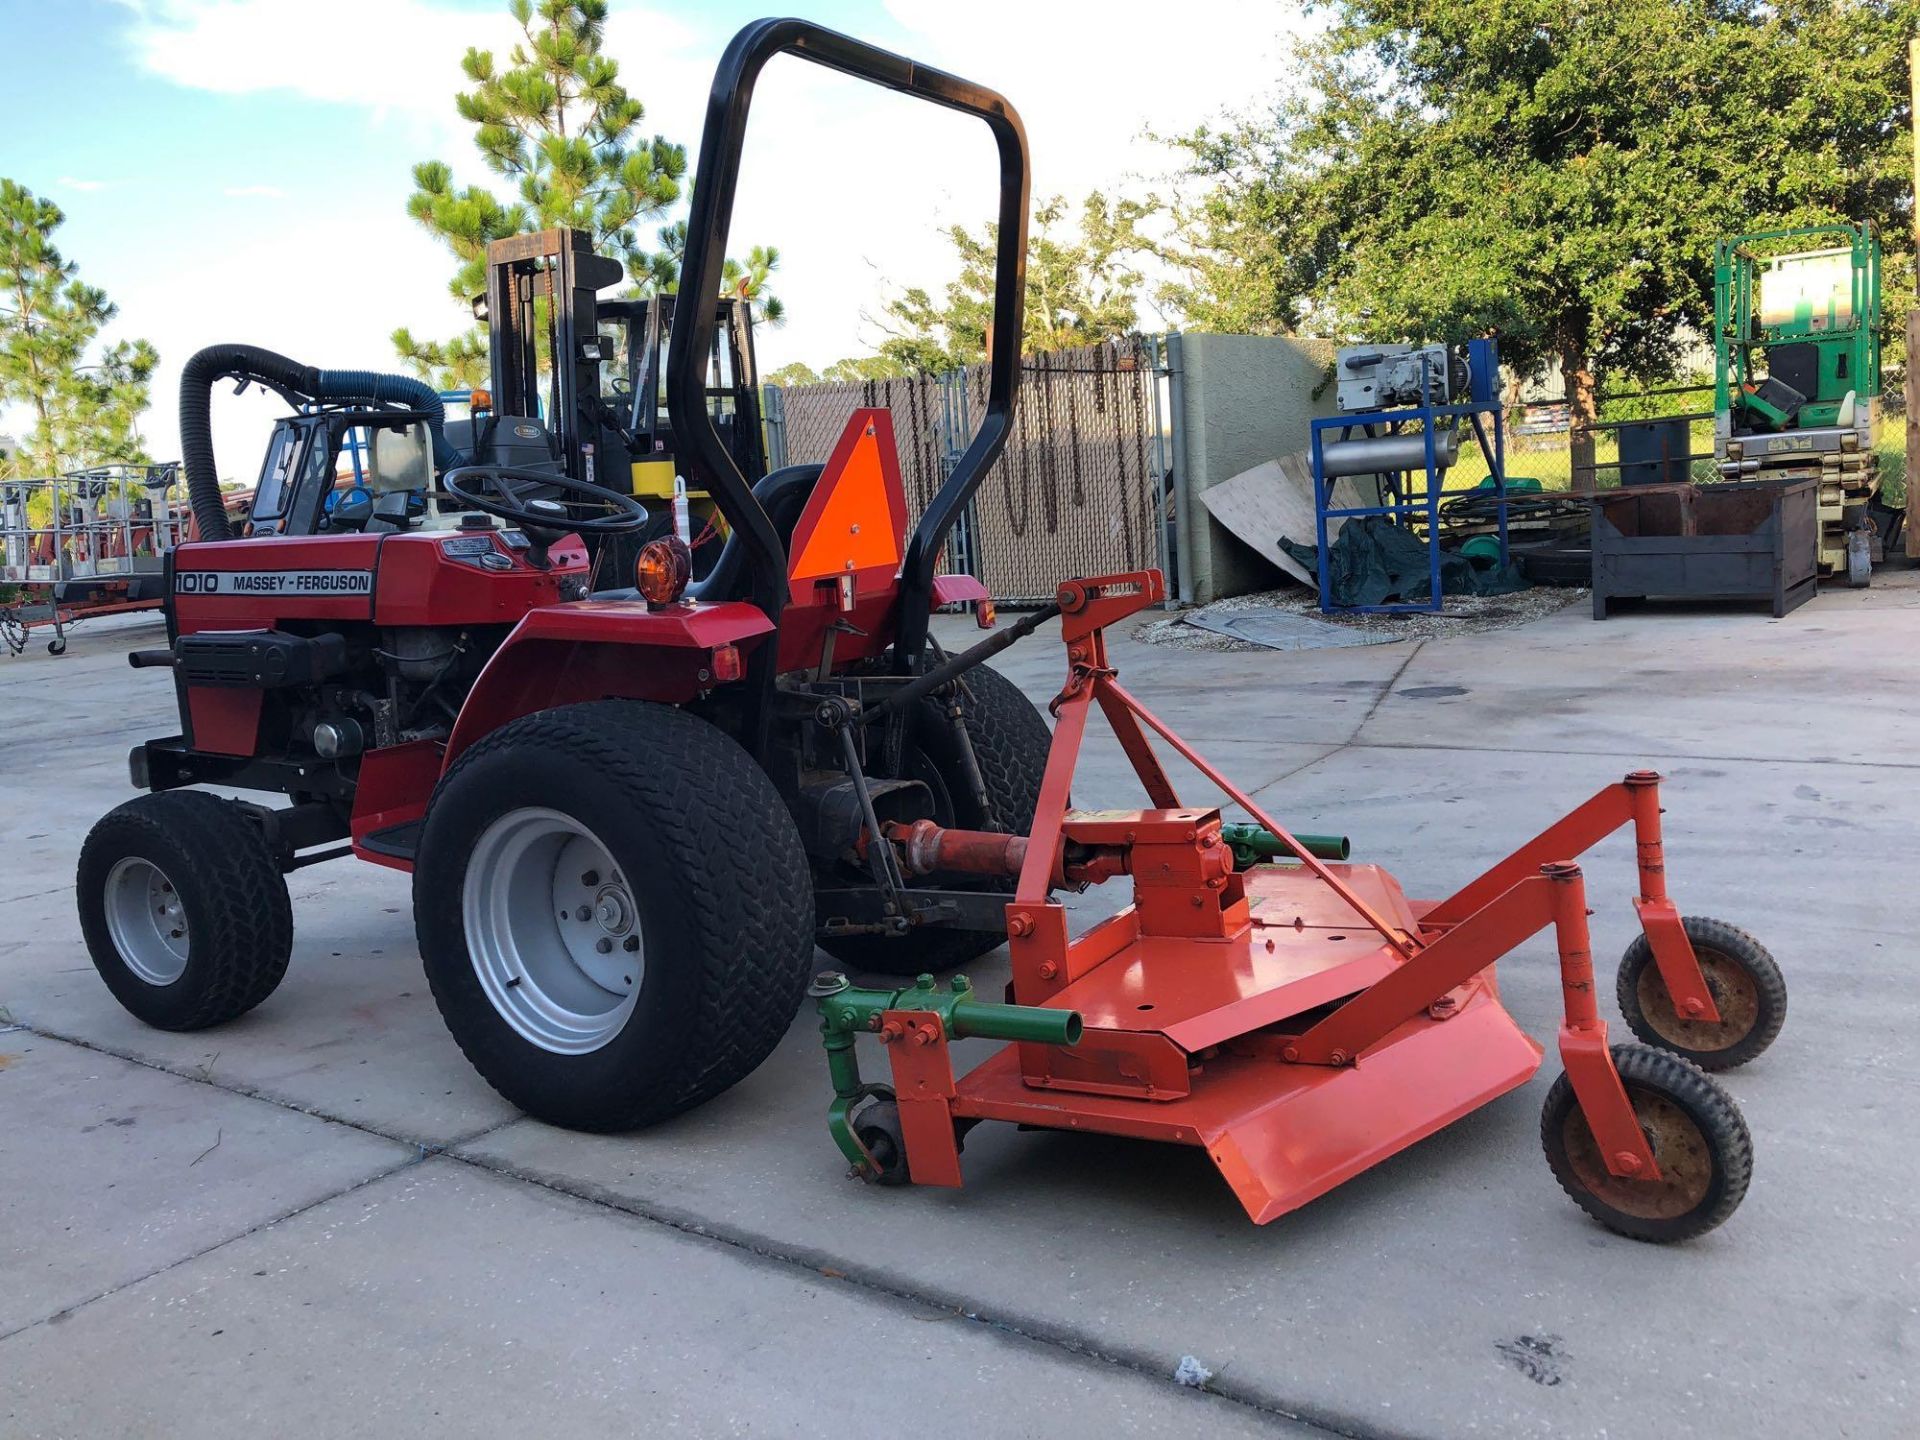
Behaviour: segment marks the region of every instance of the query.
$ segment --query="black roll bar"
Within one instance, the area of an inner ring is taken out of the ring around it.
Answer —
[[[910,539],[902,573],[895,659],[903,671],[916,665],[926,640],[934,564],[949,532],[1007,440],[1018,379],[1024,288],[1029,182],[1024,128],[1013,106],[998,92],[809,22],[791,19],[761,19],[740,30],[722,56],[711,88],[689,215],[680,286],[681,294],[718,295],[752,93],[760,72],[773,55],[785,53],[984,120],[996,141],[1001,171],[988,407],[968,447],[928,506]],[[756,603],[777,626],[788,595],[786,547],[722,442],[706,409],[704,364],[713,339],[714,307],[689,306],[691,322],[673,328],[665,377],[670,420],[691,475],[709,491],[746,547]],[[745,740],[757,754],[764,751],[776,663],[777,640],[758,648],[749,679],[761,701]]]

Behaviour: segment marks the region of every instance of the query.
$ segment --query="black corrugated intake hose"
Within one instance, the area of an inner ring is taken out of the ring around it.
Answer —
[[[181,451],[197,533],[202,540],[225,540],[233,535],[221,498],[212,442],[211,393],[214,382],[231,377],[261,383],[294,400],[395,402],[426,414],[437,468],[443,471],[458,465],[464,457],[445,439],[443,403],[432,387],[412,377],[367,371],[321,370],[257,346],[225,344],[204,348],[192,357],[182,370],[180,398]]]

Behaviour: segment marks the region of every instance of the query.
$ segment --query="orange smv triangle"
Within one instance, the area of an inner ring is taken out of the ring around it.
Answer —
[[[903,560],[906,506],[889,411],[879,408],[865,408],[854,411],[795,528],[791,547],[790,580],[801,583],[878,570],[891,576]]]

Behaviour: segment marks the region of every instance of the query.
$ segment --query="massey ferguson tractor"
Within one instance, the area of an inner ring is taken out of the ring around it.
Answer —
[[[654,457],[623,419],[622,399],[652,381],[609,365],[597,298],[621,273],[569,230],[503,239],[489,248],[490,397],[457,426],[417,381],[311,368],[244,345],[201,351],[182,380],[182,451],[201,537],[172,556],[166,647],[129,657],[173,677],[181,730],[131,752],[135,797],[95,825],[78,863],[79,913],[94,962],[121,1004],[149,1024],[183,1031],[229,1022],[269,997],[286,972],[293,936],[286,873],[347,855],[411,873],[418,949],[446,1025],[485,1080],[532,1116],[581,1130],[630,1131],[696,1106],[752,1072],[814,996],[834,1087],[828,1127],[856,1173],[876,1182],[958,1185],[960,1142],[983,1119],[1201,1146],[1257,1222],[1270,1220],[1533,1077],[1543,1054],[1501,1007],[1493,962],[1540,930],[1555,931],[1565,996],[1561,1077],[1547,1096],[1542,1138],[1561,1185],[1604,1224],[1644,1239],[1684,1239],[1722,1222],[1745,1193],[1752,1151],[1738,1108],[1709,1075],[1765,1050],[1784,1020],[1785,992],[1773,960],[1743,931],[1680,915],[1666,893],[1657,776],[1628,775],[1444,902],[1410,900],[1379,866],[1346,862],[1343,840],[1293,836],[1120,687],[1105,630],[1163,596],[1157,571],[1064,581],[1053,603],[950,657],[929,635],[934,609],[967,604],[992,629],[988,592],[972,577],[937,573],[947,534],[1006,443],[1018,379],[1028,200],[1026,138],[1011,104],[989,89],[798,20],[763,20],[734,38],[711,91],[687,234],[682,294],[717,293],[753,85],[767,61],[786,53],[979,119],[996,142],[1000,171],[990,387],[976,433],[945,483],[911,524],[887,410],[857,410],[825,465],[789,466],[749,483],[707,400],[717,311],[691,306],[673,327],[664,380],[679,474],[718,508],[725,539],[697,581],[680,526],[660,535],[633,472]],[[1610,1047],[1597,1003],[1578,853],[1628,823],[1636,830],[1640,937],[1622,962],[1618,997],[1641,1044]],[[226,378],[273,387],[296,412],[275,434],[245,537],[222,510],[208,423],[211,385]],[[1075,762],[1093,710],[1110,724],[1143,784],[1147,808],[1077,810],[1068,802]],[[1054,726],[984,660],[1054,621],[1067,651]],[[1153,737],[1212,776],[1253,823],[1179,801]],[[1073,936],[1059,893],[1126,879],[1133,901]],[[954,968],[1007,946],[1012,977],[1004,998],[984,999]],[[351,432],[369,458],[365,494],[336,492],[333,457]],[[948,1042],[971,1035],[1012,1042],[964,1076],[953,1073]],[[890,1056],[890,1086],[861,1078],[859,1049]]]

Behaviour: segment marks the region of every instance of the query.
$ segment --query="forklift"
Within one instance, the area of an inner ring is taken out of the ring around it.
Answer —
[[[1538,932],[1553,932],[1565,1012],[1540,1132],[1553,1176],[1589,1215],[1638,1240],[1684,1241],[1726,1221],[1747,1189],[1753,1148],[1736,1103],[1710,1073],[1753,1061],[1781,1031],[1787,1001],[1777,965],[1745,931],[1680,912],[1668,893],[1658,775],[1639,771],[1604,789],[1445,900],[1411,899],[1387,870],[1291,832],[1121,687],[1111,629],[1165,597],[1157,570],[1062,580],[1050,604],[1002,627],[979,580],[937,571],[947,537],[1009,440],[1019,379],[1029,197],[1026,135],[1011,102],[991,89],[801,20],[753,22],[728,45],[712,85],[685,247],[685,293],[717,293],[754,84],[769,60],[792,56],[957,112],[985,126],[1000,162],[987,400],[974,436],[912,525],[888,411],[856,409],[825,465],[787,466],[750,483],[711,406],[717,311],[702,304],[672,328],[663,382],[678,468],[712,498],[729,530],[704,580],[678,532],[640,545],[628,585],[608,557],[655,521],[641,499],[605,479],[630,475],[637,431],[606,413],[599,299],[620,270],[569,229],[495,242],[488,254],[495,390],[490,411],[458,437],[417,381],[311,369],[249,346],[214,346],[184,367],[182,452],[201,537],[171,556],[167,646],[129,656],[172,677],[181,729],[132,749],[133,798],[96,823],[79,857],[76,900],[92,960],[117,1000],[148,1024],[188,1031],[232,1020],[265,1001],[285,975],[294,940],[286,873],[348,856],[411,874],[415,933],[435,1004],[471,1064],[508,1100],[543,1121],[589,1131],[629,1131],[689,1110],[751,1074],[814,998],[833,1091],[827,1128],[855,1173],[878,1184],[959,1185],[963,1139],[984,1121],[1199,1147],[1256,1224],[1273,1220],[1533,1078],[1544,1053],[1502,1006],[1494,962]],[[369,500],[327,508],[331,472],[289,471],[280,532],[236,539],[226,527],[206,417],[212,382],[254,376],[372,432]],[[1611,1045],[1597,1002],[1580,853],[1632,827],[1640,933],[1620,963],[1616,993],[1637,1043]],[[1114,810],[1075,807],[1075,768],[1096,713],[1115,734],[1148,803]],[[1045,625],[1063,645],[1056,725],[986,661]],[[1218,806],[1181,802],[1161,750],[1182,756],[1247,813],[1258,833],[1228,832]],[[1075,935],[1062,894],[1117,880],[1132,899]],[[932,612],[958,602],[994,633],[951,655],[930,634]],[[999,1000],[950,971],[1006,945],[1011,979]],[[971,1035],[1010,1044],[958,1075],[948,1043]],[[890,1085],[861,1077],[861,1042],[891,1055]]]
[[[1854,223],[1755,232],[1720,241],[1715,252],[1715,458],[1720,475],[1731,480],[1817,480],[1818,560],[1822,574],[1845,573],[1851,585],[1867,585],[1878,536],[1871,513],[1880,482],[1875,453],[1880,389],[1881,250],[1870,224]]]
[[[691,527],[688,536],[696,579],[706,575],[724,543],[728,524],[708,492],[683,476],[664,389],[664,358],[670,346],[678,295],[670,293],[641,298],[601,299],[597,291],[621,282],[620,265],[593,253],[587,236],[576,231],[560,242],[552,231],[498,241],[490,252],[488,292],[475,301],[475,315],[498,329],[491,347],[491,389],[476,398],[465,432],[455,429],[456,442],[491,433],[502,417],[568,416],[556,423],[556,439],[570,474],[657,506],[652,524],[614,547],[609,569],[626,573],[639,546],[671,532],[683,501]],[[741,297],[723,296],[714,302],[714,322],[705,353],[704,411],[743,478],[754,484],[768,473],[750,303]],[[576,354],[578,365],[550,367],[542,381],[541,354]],[[542,335],[541,314],[552,309]]]

